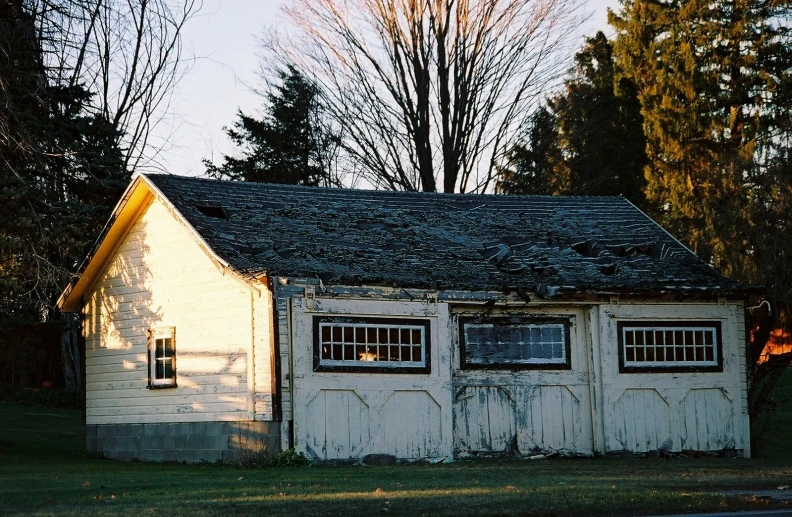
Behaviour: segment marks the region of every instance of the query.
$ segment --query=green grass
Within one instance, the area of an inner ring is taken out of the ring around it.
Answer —
[[[92,457],[84,452],[84,429],[78,411],[0,404],[0,515],[226,515],[260,513],[270,515],[432,515],[628,515],[791,507],[791,503],[744,495],[729,495],[728,490],[771,489],[792,484],[792,453],[786,438],[792,422],[792,369],[783,378],[776,397],[779,404],[772,421],[763,457],[749,460],[716,458],[694,459],[573,459],[460,461],[447,465],[406,465],[391,467],[322,467],[243,469],[214,465],[123,463]]]

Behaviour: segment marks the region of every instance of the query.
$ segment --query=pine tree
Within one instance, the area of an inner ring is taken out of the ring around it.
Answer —
[[[261,120],[238,111],[238,120],[224,130],[230,139],[243,152],[240,158],[224,155],[222,164],[218,166],[205,159],[207,173],[212,177],[244,181],[296,184],[315,186],[335,184],[331,177],[332,155],[336,140],[321,122],[320,115],[320,92],[315,84],[306,78],[295,68],[291,66],[278,74],[280,82],[266,94],[267,103],[264,116]]]
[[[510,167],[502,171],[498,190],[508,193],[538,193],[592,195],[623,195],[640,206],[645,205],[643,170],[646,160],[640,108],[633,83],[625,78],[615,85],[615,66],[612,54],[612,45],[600,31],[593,38],[587,38],[583,47],[576,55],[576,67],[571,78],[566,81],[563,92],[550,99],[547,107],[539,110],[529,121],[526,142],[516,147],[510,157]]]
[[[634,86],[629,80],[623,79],[617,84],[611,44],[601,31],[587,40],[576,56],[575,76],[566,82],[565,92],[551,99],[550,105],[558,121],[559,145],[563,157],[557,164],[553,174],[563,179],[557,182],[563,187],[557,193],[595,195],[623,195],[640,206],[645,203],[643,170],[646,160],[640,108]]]
[[[89,113],[90,94],[81,86],[63,86],[51,83],[45,70],[42,49],[36,37],[33,21],[23,4],[3,2],[0,6],[0,97],[5,108],[0,115],[0,247],[0,320],[40,321],[53,315],[56,297],[87,252],[129,179],[129,174],[124,170],[121,150],[116,146],[117,133],[105,118]]]
[[[788,81],[792,55],[790,51],[789,29],[781,22],[790,9],[779,2],[748,0],[716,1],[675,1],[625,0],[619,15],[611,13],[610,20],[618,32],[614,48],[624,75],[637,85],[650,161],[646,169],[647,197],[659,208],[664,223],[706,260],[711,260],[727,273],[735,273],[738,260],[733,255],[734,246],[745,248],[745,239],[728,230],[744,215],[732,210],[726,215],[724,209],[743,206],[750,195],[750,177],[763,167],[760,147],[768,151],[773,132],[777,130],[778,108],[790,105]]]
[[[499,179],[495,187],[498,192],[509,194],[550,194],[559,187],[554,188],[554,178],[552,172],[558,159],[558,149],[556,129],[557,122],[555,117],[547,108],[540,108],[529,118],[526,142],[515,146],[509,157],[509,167],[504,168],[499,171]]]

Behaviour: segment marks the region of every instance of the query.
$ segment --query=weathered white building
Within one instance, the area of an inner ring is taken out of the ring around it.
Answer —
[[[376,452],[403,458],[446,458],[507,453],[524,455],[550,451],[586,455],[623,451],[642,452],[694,450],[749,454],[744,311],[745,289],[715,272],[624,198],[456,195],[347,190],[225,182],[163,175],[135,176],[75,281],[61,295],[61,310],[82,313],[85,350],[87,447],[113,458],[187,461],[227,459],[245,450],[274,453],[292,446],[319,460],[357,459]]]

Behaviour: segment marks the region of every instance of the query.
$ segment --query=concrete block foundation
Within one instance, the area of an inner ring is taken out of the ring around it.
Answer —
[[[241,422],[210,422],[86,425],[86,447],[88,451],[100,453],[109,458],[125,461],[136,460],[156,462],[173,461],[193,463],[203,461],[234,461],[253,455],[272,458],[280,452],[280,426],[278,422],[245,421]]]

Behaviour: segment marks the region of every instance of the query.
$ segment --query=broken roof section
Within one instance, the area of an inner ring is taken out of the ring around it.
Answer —
[[[182,215],[218,256],[245,277],[283,276],[321,279],[325,283],[348,285],[376,285],[434,289],[524,291],[550,296],[560,291],[566,293],[605,292],[731,294],[745,292],[745,287],[729,280],[694,255],[623,197],[584,197],[469,195],[334,189],[223,181],[154,174],[146,176]]]

